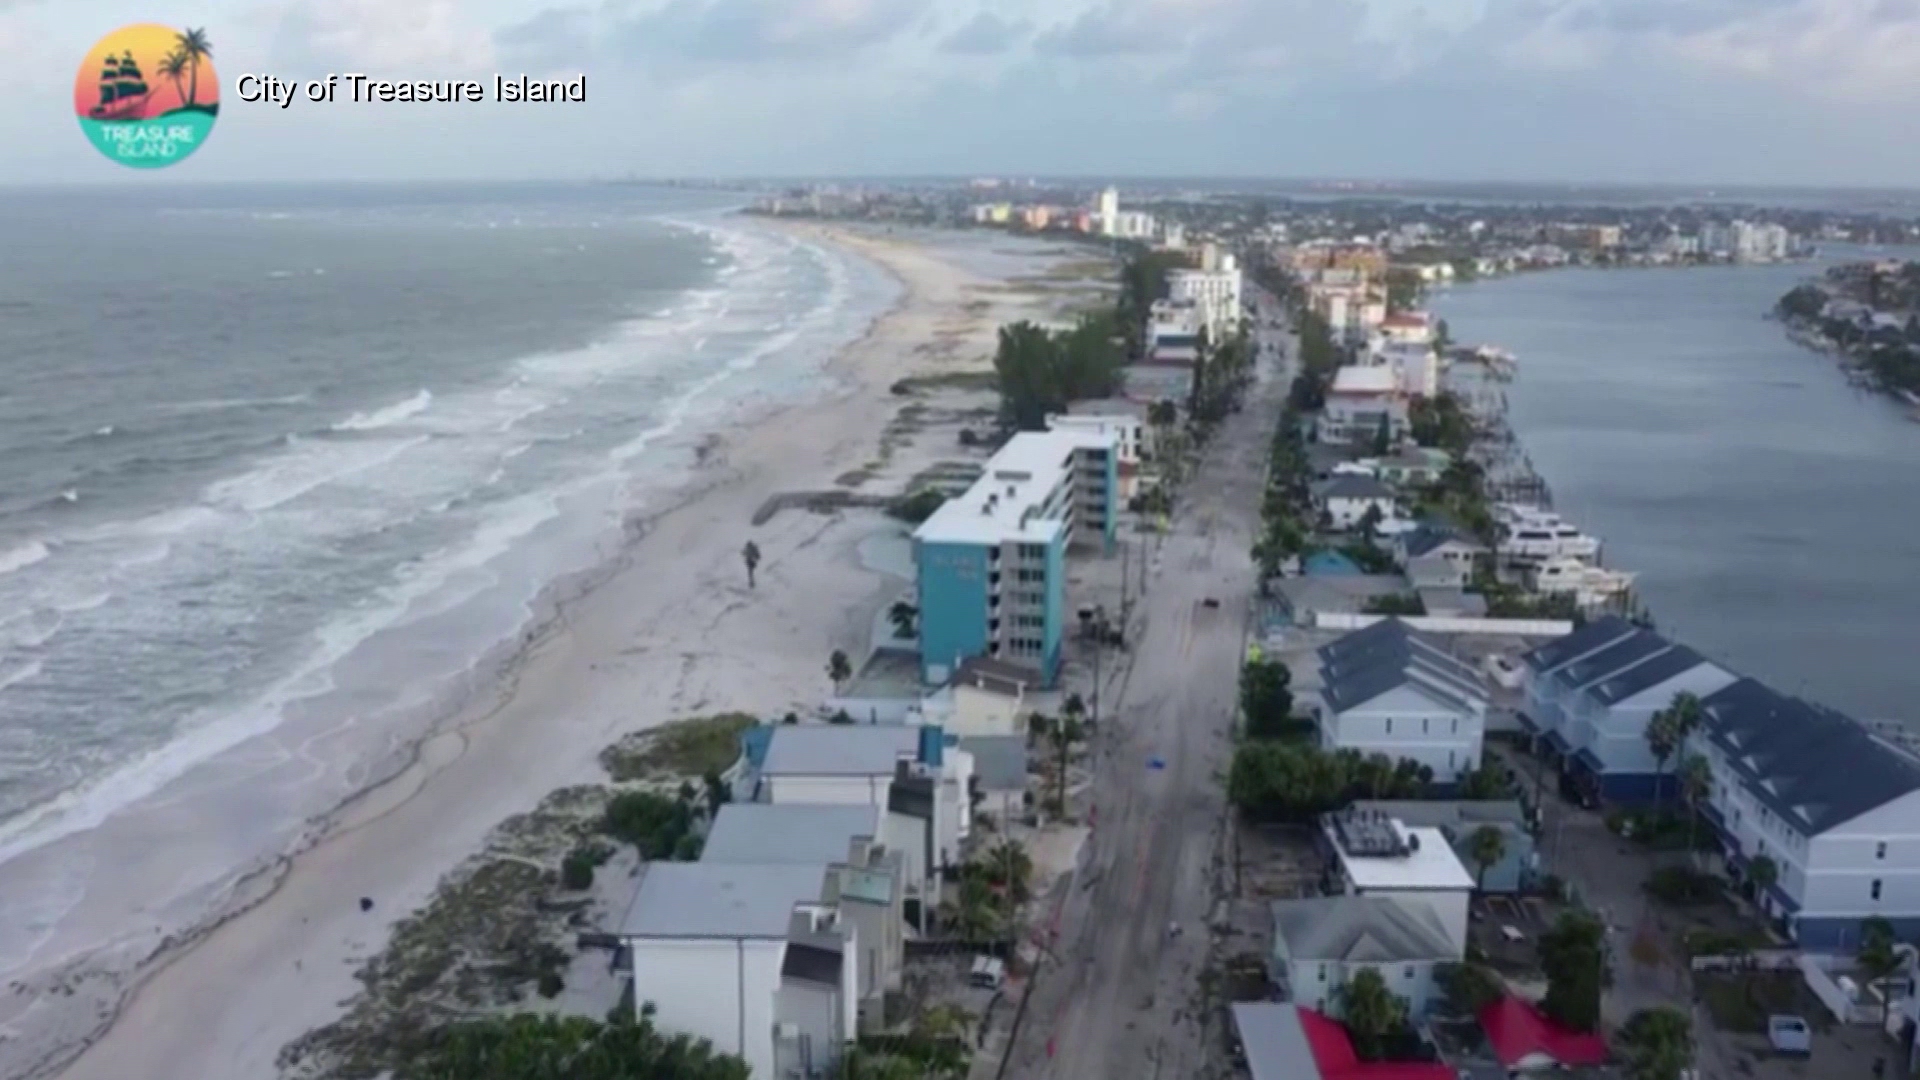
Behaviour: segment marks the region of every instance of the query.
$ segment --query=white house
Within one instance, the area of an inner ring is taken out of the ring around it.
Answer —
[[[1400,388],[1397,372],[1393,368],[1376,366],[1343,366],[1336,371],[1317,425],[1319,441],[1331,444],[1363,444],[1377,439],[1384,426],[1390,441],[1396,442],[1404,436],[1408,427],[1407,401]]]
[[[1773,861],[1776,881],[1757,900],[1796,942],[1808,949],[1850,954],[1858,947],[1862,920],[1876,916],[1889,920],[1901,941],[1920,936],[1920,762],[1839,712],[1780,694],[1754,680],[1743,678],[1702,699],[1703,721],[1685,749],[1705,758],[1713,776],[1712,792],[1703,813],[1721,839],[1732,874],[1743,877],[1759,856]]]
[[[1452,951],[1450,959],[1463,958],[1467,941],[1469,904],[1475,880],[1438,827],[1411,827],[1382,813],[1351,809],[1322,817],[1322,835],[1335,865],[1337,890],[1348,895],[1392,900],[1411,910],[1430,911]]]
[[[1315,709],[1322,745],[1329,749],[1354,749],[1366,754],[1384,754],[1393,760],[1410,759],[1430,768],[1436,780],[1447,782],[1480,765],[1488,699],[1479,673],[1450,655],[1439,645],[1397,618],[1388,618],[1348,634],[1318,650],[1321,684]]]
[[[1337,529],[1348,530],[1357,528],[1369,509],[1375,510],[1378,520],[1385,521],[1395,517],[1396,495],[1390,488],[1371,476],[1348,473],[1337,475],[1315,486],[1312,494],[1315,501]]]
[[[1417,1019],[1425,1013],[1436,995],[1433,974],[1436,964],[1459,961],[1465,952],[1449,938],[1432,909],[1424,904],[1407,905],[1398,900],[1375,896],[1283,900],[1272,903],[1274,930],[1273,969],[1281,981],[1285,998],[1297,1006],[1338,1015],[1338,991],[1353,977],[1366,968],[1377,972],[1389,990],[1407,1001],[1410,1016]]]
[[[973,657],[962,661],[948,685],[928,695],[920,704],[918,716],[909,715],[908,721],[936,724],[953,736],[963,739],[1025,735],[1025,717],[1038,709],[1032,696],[1040,690],[1038,676],[1029,668],[988,657]]]
[[[857,1035],[856,972],[857,934],[850,925],[839,924],[834,909],[820,901],[825,874],[823,865],[652,862],[617,932],[630,957],[636,1007],[652,1002],[655,1022],[662,1030],[710,1040],[717,1050],[742,1056],[755,1080],[777,1078],[776,1043],[783,1024],[777,1012],[795,913],[804,915],[804,932],[818,946],[818,934],[840,944],[839,991],[834,995],[830,1045],[817,1047],[817,1061],[837,1059],[837,1048]]]
[[[1703,697],[1731,683],[1738,677],[1692,650],[1611,615],[1522,655],[1524,697],[1520,712],[1521,724],[1559,761],[1561,770],[1599,797],[1626,804],[1653,801],[1674,782],[1672,760],[1663,771],[1646,744],[1646,727],[1654,713],[1667,708],[1681,691]]]

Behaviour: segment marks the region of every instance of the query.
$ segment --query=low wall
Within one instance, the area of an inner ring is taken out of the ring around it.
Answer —
[[[1494,634],[1528,637],[1561,637],[1573,632],[1573,623],[1564,620],[1472,618],[1448,618],[1424,616],[1401,616],[1402,620],[1415,629],[1436,633]],[[1334,630],[1359,630],[1391,616],[1314,611],[1307,613],[1314,627]]]

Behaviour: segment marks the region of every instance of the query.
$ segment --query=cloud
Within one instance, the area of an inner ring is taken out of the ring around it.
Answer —
[[[458,0],[410,0],[405,4],[386,0],[300,0],[285,11],[274,34],[273,51],[276,59],[298,72],[358,71],[387,78],[409,79],[438,74],[471,75],[495,69],[491,36],[470,19]]]
[[[619,43],[629,55],[663,58],[696,65],[735,64],[775,61],[837,61],[901,35],[923,11],[917,0],[671,0],[663,7],[631,19],[615,33]]]
[[[1031,33],[1031,24],[1023,20],[1010,21],[988,12],[982,11],[943,40],[941,47],[944,52],[966,55],[990,55],[1006,52],[1022,42]]]
[[[503,66],[542,73],[564,69],[578,69],[591,61],[594,47],[594,28],[592,10],[582,7],[545,9],[526,21],[500,28],[492,34],[493,44]]]
[[[1098,59],[1112,57],[1164,55],[1179,46],[1171,39],[1177,27],[1154,27],[1144,4],[1111,3],[1084,12],[1071,21],[1051,27],[1038,38],[1037,47],[1043,53],[1080,59]]]

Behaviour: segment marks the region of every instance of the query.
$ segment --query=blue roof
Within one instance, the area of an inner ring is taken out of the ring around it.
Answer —
[[[1705,727],[1711,739],[1743,777],[1747,790],[1777,815],[1794,823],[1805,836],[1818,835],[1920,788],[1920,763],[1876,738],[1862,724],[1834,710],[1784,695],[1748,677],[1702,699]]]
[[[745,730],[740,737],[742,753],[751,769],[757,770],[762,767],[773,736],[773,725],[762,724]]]
[[[1363,576],[1363,571],[1355,562],[1342,553],[1329,551],[1320,551],[1309,554],[1303,563],[1303,574],[1310,576]]]

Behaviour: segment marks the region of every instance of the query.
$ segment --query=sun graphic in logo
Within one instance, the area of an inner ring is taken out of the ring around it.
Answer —
[[[204,29],[177,30],[153,23],[123,27],[102,38],[85,57],[76,76],[74,103],[80,126],[98,150],[111,159],[132,167],[155,168],[177,163],[197,150],[211,130],[218,112],[219,81],[212,62],[212,46]]]

